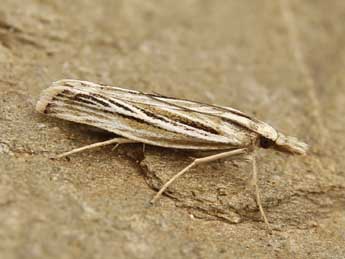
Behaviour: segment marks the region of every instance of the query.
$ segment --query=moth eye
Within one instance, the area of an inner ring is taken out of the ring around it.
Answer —
[[[274,141],[271,140],[267,138],[263,137],[261,137],[260,140],[260,147],[265,148],[265,149],[269,148],[274,145]]]

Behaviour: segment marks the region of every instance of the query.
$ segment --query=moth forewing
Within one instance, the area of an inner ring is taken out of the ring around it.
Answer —
[[[186,149],[205,149],[216,150],[250,146],[256,141],[258,134],[236,123],[211,114],[179,108],[174,105],[163,104],[146,94],[122,89],[107,87],[83,81],[60,80],[44,91],[36,106],[37,110],[51,116],[101,128],[127,138],[148,144],[166,147]]]

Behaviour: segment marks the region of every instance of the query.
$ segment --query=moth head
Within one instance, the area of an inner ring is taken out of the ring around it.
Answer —
[[[262,136],[260,136],[259,141],[259,146],[263,148],[273,148],[279,151],[288,153],[292,154],[305,155],[309,146],[305,143],[300,141],[297,138],[283,135],[284,134],[279,133],[277,138],[276,140],[272,140]]]

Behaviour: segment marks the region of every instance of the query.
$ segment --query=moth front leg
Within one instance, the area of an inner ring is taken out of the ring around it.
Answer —
[[[85,150],[103,146],[111,144],[116,144],[133,143],[137,143],[139,142],[134,140],[118,137],[120,138],[114,138],[106,141],[100,142],[99,142],[85,146],[71,150],[72,151],[65,152],[53,158],[60,158],[73,154],[78,153]]]
[[[267,226],[268,229],[271,233],[271,227],[268,220],[262,205],[261,200],[260,190],[259,189],[257,177],[257,169],[256,158],[255,153],[254,153],[251,158],[252,162],[252,167],[253,171],[252,178],[252,182],[255,188],[256,198],[257,204],[260,212],[264,221]]]

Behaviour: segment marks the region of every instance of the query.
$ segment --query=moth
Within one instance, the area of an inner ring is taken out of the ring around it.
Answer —
[[[294,138],[283,134],[264,122],[233,108],[206,104],[199,102],[130,90],[117,87],[78,80],[64,79],[52,83],[50,87],[43,91],[36,105],[36,110],[44,114],[73,122],[90,125],[114,133],[119,137],[72,150],[57,156],[62,157],[88,149],[111,144],[134,143],[140,143],[169,148],[205,151],[216,150],[217,154],[197,159],[180,171],[161,187],[151,202],[155,202],[171,183],[191,168],[199,164],[233,156],[253,154],[257,147],[264,148],[271,148],[283,152],[296,155],[306,155],[308,145]],[[256,188],[256,195],[258,206],[265,222],[268,222],[262,207],[256,180],[257,171],[255,159],[253,157],[253,177]]]

